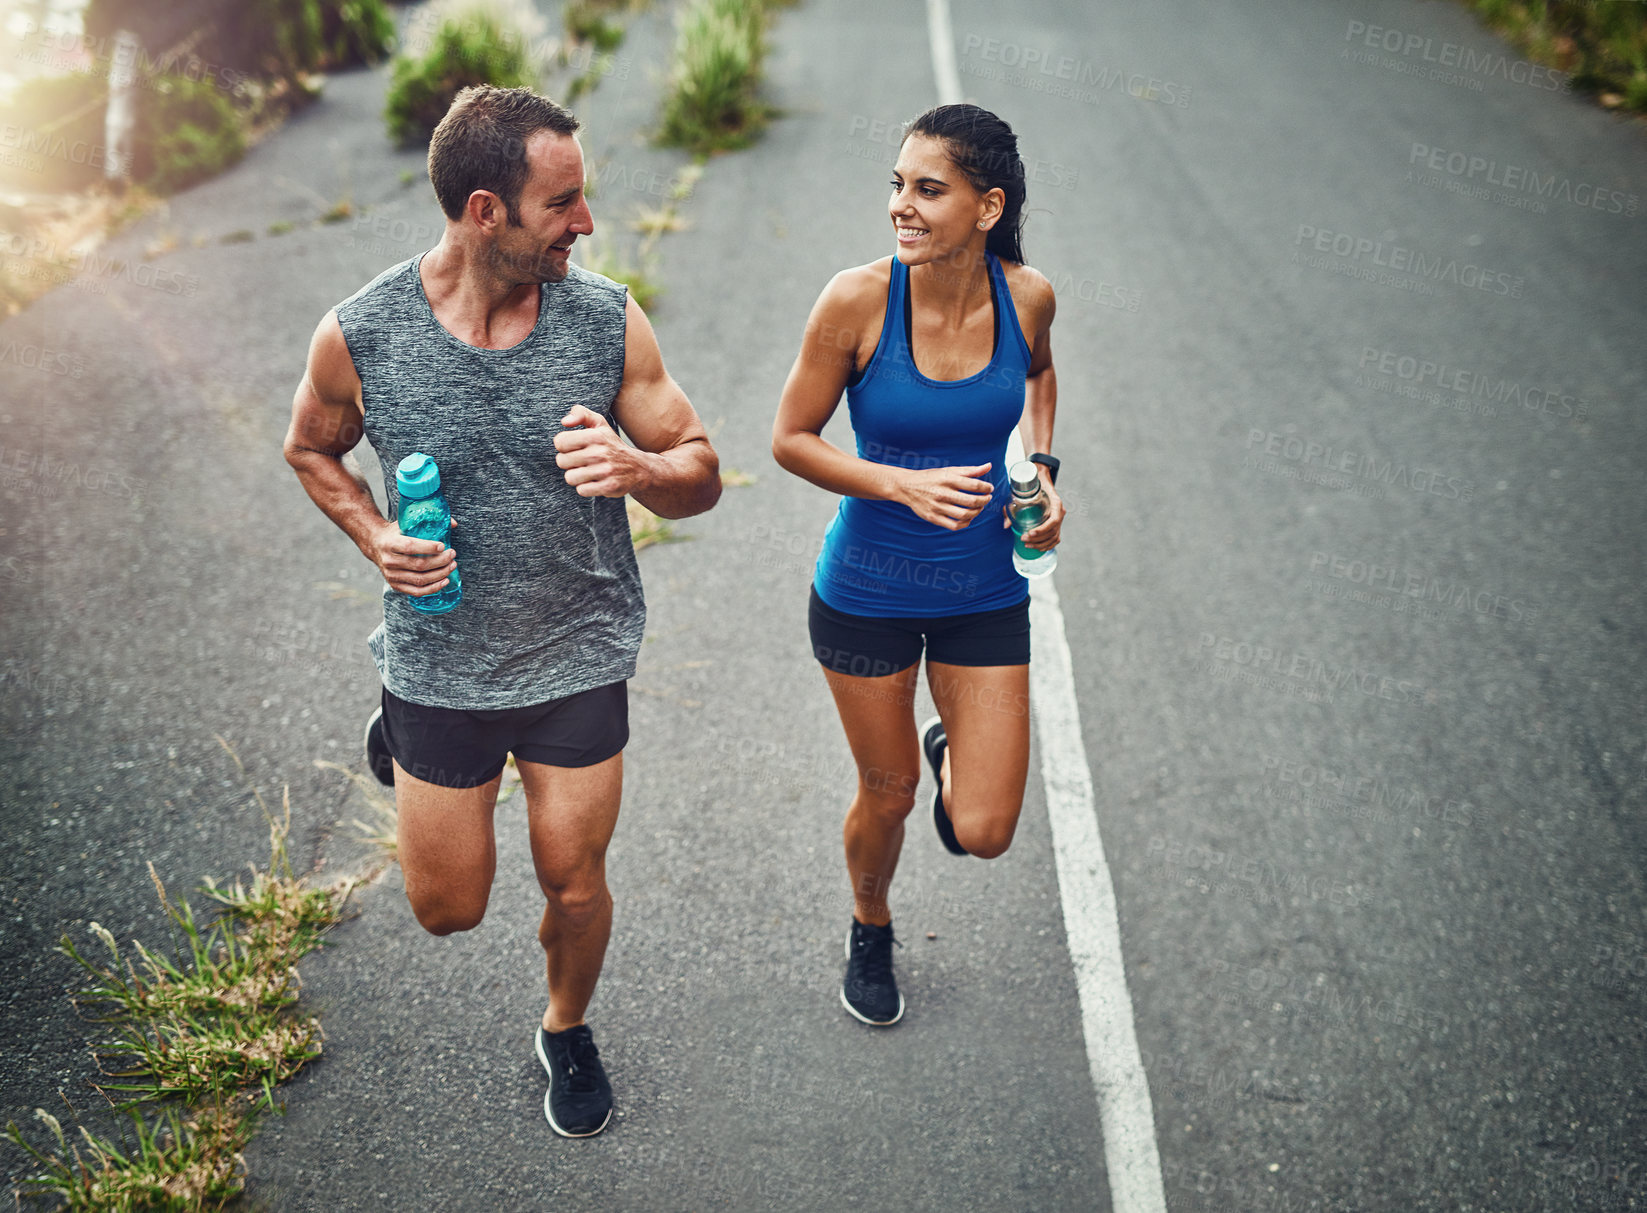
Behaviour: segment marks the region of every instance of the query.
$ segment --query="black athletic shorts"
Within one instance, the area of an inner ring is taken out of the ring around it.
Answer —
[[[629,740],[627,681],[621,681],[529,707],[473,712],[406,702],[384,687],[382,697],[384,741],[391,755],[408,774],[419,780],[455,789],[481,786],[500,774],[511,751],[517,760],[561,767],[590,767],[619,753]]]
[[[901,671],[919,662],[924,647],[929,661],[962,666],[1007,666],[1028,664],[1030,655],[1029,597],[1014,606],[988,611],[932,617],[875,617],[844,613],[827,605],[813,588],[809,604],[809,629],[815,658],[832,672],[862,677],[880,677]]]

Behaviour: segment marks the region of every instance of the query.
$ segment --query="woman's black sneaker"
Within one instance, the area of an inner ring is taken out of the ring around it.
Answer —
[[[860,923],[854,917],[846,943],[846,970],[841,990],[841,1001],[850,1014],[862,1022],[875,1026],[888,1026],[901,1020],[905,1001],[897,988],[892,969],[892,948],[895,942],[891,925],[877,926]]]
[[[368,767],[380,783],[391,788],[394,784],[394,761],[388,750],[384,739],[382,721],[382,709],[380,705],[367,720],[364,744]]]
[[[551,1081],[543,1103],[546,1119],[555,1132],[565,1138],[594,1136],[605,1128],[611,1116],[613,1094],[587,1024],[580,1024],[559,1033],[549,1033],[539,1024],[536,1036],[536,1052]]]
[[[941,772],[943,760],[947,747],[947,737],[940,717],[934,717],[922,727],[922,745],[937,784],[933,802],[933,817],[937,833],[943,846],[952,854],[962,856],[969,854],[958,842],[949,816],[943,802]]]

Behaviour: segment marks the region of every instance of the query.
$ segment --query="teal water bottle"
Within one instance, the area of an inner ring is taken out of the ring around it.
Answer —
[[[1012,558],[1015,569],[1026,578],[1036,578],[1052,573],[1057,563],[1057,549],[1043,551],[1025,546],[1021,537],[1041,522],[1046,516],[1048,502],[1040,481],[1038,464],[1023,459],[1008,468],[1012,495],[1008,510],[1014,536]]]
[[[422,453],[414,453],[402,460],[397,468],[396,479],[400,499],[397,523],[403,535],[423,540],[438,541],[453,549],[450,507],[441,488],[440,471],[432,458]],[[425,613],[444,613],[456,607],[463,597],[459,568],[454,564],[447,587],[438,593],[420,596],[408,595],[412,608]]]

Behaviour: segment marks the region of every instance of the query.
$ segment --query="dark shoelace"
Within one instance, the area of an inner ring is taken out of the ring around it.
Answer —
[[[880,985],[890,979],[892,966],[892,945],[903,946],[891,935],[878,939],[863,932],[854,939],[854,948],[860,960],[860,975],[863,980]]]
[[[592,1093],[598,1089],[599,1083],[597,1077],[598,1051],[589,1032],[578,1032],[563,1043],[563,1055],[565,1059],[568,1091],[576,1093]]]

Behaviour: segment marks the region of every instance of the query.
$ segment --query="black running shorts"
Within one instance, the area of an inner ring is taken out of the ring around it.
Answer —
[[[1030,653],[1029,597],[1012,607],[980,612],[930,617],[870,617],[841,612],[827,605],[813,588],[809,605],[809,628],[815,658],[831,671],[858,677],[880,677],[901,671],[919,662],[924,647],[928,661],[961,666],[1008,666],[1029,664]]]
[[[382,724],[385,745],[404,771],[416,779],[450,788],[470,788],[486,784],[501,772],[511,751],[517,760],[559,767],[583,767],[597,764],[622,751],[629,737],[626,681],[621,681],[533,706],[513,709],[472,711],[422,705],[402,700],[384,687]]]

